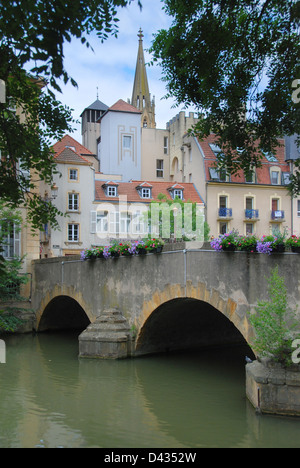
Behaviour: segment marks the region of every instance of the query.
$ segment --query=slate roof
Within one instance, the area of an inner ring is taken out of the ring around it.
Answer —
[[[86,110],[96,110],[103,111],[105,112],[109,107],[98,99],[96,101],[86,108],[84,110],[80,116],[81,118],[83,114]]]

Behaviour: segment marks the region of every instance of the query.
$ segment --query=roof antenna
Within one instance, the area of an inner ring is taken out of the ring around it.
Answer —
[[[96,87],[97,91],[97,101],[99,99],[98,92],[98,86]]]

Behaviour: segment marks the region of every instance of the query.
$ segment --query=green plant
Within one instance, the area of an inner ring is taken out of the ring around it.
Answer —
[[[268,287],[269,301],[259,301],[256,310],[256,314],[251,314],[249,319],[255,330],[255,337],[253,341],[254,350],[258,353],[259,357],[267,357],[276,362],[279,362],[285,366],[291,365],[292,347],[293,336],[292,332],[295,328],[297,324],[296,317],[296,310],[288,309],[287,292],[283,277],[278,275],[278,265],[271,273],[268,283]]]
[[[17,251],[12,250],[12,241],[18,238],[21,228],[22,218],[20,212],[13,211],[0,200],[0,332],[6,331],[15,331],[20,324],[25,322],[17,317],[17,314],[25,309],[14,303],[26,300],[21,294],[21,287],[28,282],[28,275],[21,273],[23,259],[16,255]]]
[[[248,235],[246,236],[242,236],[237,239],[238,243],[238,247],[243,251],[252,252],[256,252],[257,250],[257,239],[255,235]]]
[[[286,240],[286,245],[290,247],[300,247],[300,236],[298,237],[294,235],[292,236]]]
[[[0,332],[15,332],[19,326],[23,324],[24,322],[23,320],[15,316],[13,312],[5,312],[4,310],[0,310]]]

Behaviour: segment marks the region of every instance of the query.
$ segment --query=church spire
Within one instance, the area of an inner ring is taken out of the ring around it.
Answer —
[[[131,104],[142,112],[142,119],[141,123],[143,127],[156,128],[155,117],[155,107],[154,98],[151,102],[151,94],[150,96],[148,81],[145,63],[143,44],[143,37],[144,37],[142,29],[140,29],[138,34],[139,42],[138,52],[135,76]]]

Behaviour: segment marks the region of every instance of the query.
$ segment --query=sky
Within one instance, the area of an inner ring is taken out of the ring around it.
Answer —
[[[172,19],[166,15],[162,8],[164,3],[160,0],[142,0],[143,7],[142,12],[135,0],[126,8],[119,8],[117,17],[120,21],[118,38],[111,37],[102,44],[94,33],[87,38],[94,50],[88,49],[77,40],[65,45],[65,67],[70,76],[77,82],[79,88],[75,88],[70,84],[61,86],[64,94],[58,94],[57,98],[64,104],[73,109],[72,114],[75,120],[80,120],[80,116],[84,109],[93,103],[97,97],[97,91],[99,100],[110,107],[120,99],[124,100],[131,99],[138,51],[138,32],[141,27],[144,35],[143,43],[145,51],[145,62],[150,61],[151,57],[146,50],[150,47],[154,34],[161,29],[166,29],[171,25]],[[157,66],[146,66],[151,97],[155,96],[156,108],[156,118],[157,128],[166,128],[166,123],[181,111],[184,107],[172,108],[175,102],[171,99],[162,99],[166,92],[165,84],[161,79],[161,68]],[[78,141],[82,142],[80,123],[76,125],[76,132],[71,135]]]

